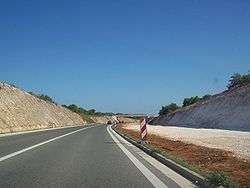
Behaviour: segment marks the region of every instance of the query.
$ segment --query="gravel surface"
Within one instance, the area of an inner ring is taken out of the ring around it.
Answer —
[[[213,148],[221,149],[233,152],[235,156],[247,159],[250,159],[250,132],[232,131],[227,130],[211,129],[204,129],[190,128],[167,126],[155,126],[148,125],[148,133],[158,135],[162,137],[167,138],[173,140],[177,140],[202,146]],[[126,129],[134,130],[139,131],[139,125],[130,123],[125,126]]]

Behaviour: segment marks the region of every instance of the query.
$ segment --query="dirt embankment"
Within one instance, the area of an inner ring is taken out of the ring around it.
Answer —
[[[75,125],[86,124],[86,122],[83,118],[67,109],[45,101],[33,96],[26,92],[16,88],[9,85],[0,83],[0,133],[12,132],[29,130],[47,128],[61,127],[71,125]]]
[[[207,146],[195,144],[191,142],[187,142],[181,141],[181,137],[185,138],[190,137],[190,140],[192,140],[192,135],[197,134],[194,129],[190,129],[187,134],[187,130],[182,131],[182,130],[177,131],[175,130],[171,132],[172,139],[169,137],[165,137],[160,134],[158,134],[156,130],[152,131],[149,127],[148,132],[147,140],[150,146],[161,151],[165,152],[166,154],[183,161],[205,172],[221,172],[228,176],[232,180],[237,183],[242,187],[247,188],[250,184],[250,160],[245,158],[240,158],[232,151],[214,148]],[[121,124],[116,126],[116,130],[122,133],[131,137],[136,140],[139,140],[139,133],[138,129],[139,125],[131,124]],[[203,141],[209,144],[210,142],[216,146],[216,137],[213,139],[207,140],[206,136],[204,136]],[[202,135],[200,135],[200,140],[202,140]],[[136,126],[136,128],[132,128],[132,126]],[[175,128],[180,129],[179,126]],[[160,132],[165,130],[159,130]],[[239,148],[240,151],[243,148]],[[249,150],[247,147],[245,149]],[[220,136],[223,138],[223,135]]]
[[[128,123],[138,123],[138,120],[133,118],[121,116],[95,116],[91,117],[91,118],[94,122],[102,124],[106,124],[107,122],[111,122],[112,124],[115,123],[121,123],[119,122]]]
[[[179,126],[201,128],[212,128],[233,130],[244,131],[250,131],[250,84],[239,88],[236,88],[213,96],[209,99],[204,101],[197,102],[196,104],[180,109],[175,112],[165,115],[160,116],[151,121],[150,124],[158,125],[173,126]]]
[[[114,123],[118,123],[117,117],[115,116],[92,116],[91,119],[96,123],[103,124],[107,124],[109,122]]]

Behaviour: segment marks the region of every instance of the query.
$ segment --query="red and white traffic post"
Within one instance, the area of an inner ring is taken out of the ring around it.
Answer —
[[[140,136],[142,141],[146,140],[147,132],[147,123],[146,118],[142,118],[144,119],[141,119],[140,124]]]

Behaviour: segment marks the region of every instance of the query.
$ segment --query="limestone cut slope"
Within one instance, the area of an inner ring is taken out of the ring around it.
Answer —
[[[39,99],[33,96],[26,92],[6,84],[0,83],[0,133],[21,131],[28,130],[57,127],[72,125],[86,124],[86,121],[80,116],[78,114],[74,113],[67,109],[49,102]]]
[[[121,122],[126,123],[135,123],[140,122],[136,119],[130,118],[129,117],[119,116],[92,116],[91,118],[94,122],[102,124],[106,124],[108,121],[112,123],[117,123]]]
[[[205,101],[201,101],[191,106],[180,109],[175,112],[155,118],[150,123],[155,125],[176,126],[181,126],[197,128],[213,128],[233,130],[246,131],[250,131],[250,84],[239,88],[233,89],[213,96],[209,99]]]
[[[118,121],[116,116],[92,116],[91,119],[95,122],[101,124],[105,124],[109,121],[112,123],[117,123]]]

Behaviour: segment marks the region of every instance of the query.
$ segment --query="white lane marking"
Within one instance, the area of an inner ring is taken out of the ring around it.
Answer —
[[[177,173],[161,163],[149,155],[145,153],[145,152],[133,145],[129,142],[118,135],[123,141],[122,142],[126,144],[128,146],[132,148],[132,150],[138,154],[145,160],[153,166],[160,171],[166,176],[171,179],[177,184],[181,187],[184,188],[196,188],[197,186],[188,180]]]
[[[93,128],[91,127],[86,127],[66,134],[56,137],[40,143],[26,148],[13,153],[12,153],[0,158],[0,162],[5,161],[3,160],[9,159],[13,157],[21,154],[25,152],[33,149],[46,144],[51,142],[62,138],[73,134],[87,129],[89,128]]]
[[[157,169],[163,173],[163,174],[171,179],[182,188],[196,188],[197,186],[192,183],[191,182],[180,175],[166,166],[161,163],[152,157],[148,155],[144,152],[139,152],[138,154],[149,163],[155,167]]]
[[[0,137],[6,137],[10,136],[21,135],[30,133],[41,132],[53,130],[65,129],[69,128],[82,127],[88,125],[92,125],[95,123],[91,123],[91,124],[80,125],[68,126],[61,127],[49,128],[44,128],[33,130],[22,131],[18,132],[8,133],[0,133]]]
[[[154,187],[159,188],[169,188],[157,177],[147,168],[130,152],[124,147],[114,135],[115,134],[116,134],[112,129],[112,134],[111,131],[111,126],[109,126],[108,125],[107,130],[111,137],[114,141],[126,155],[133,163],[151,183]]]

